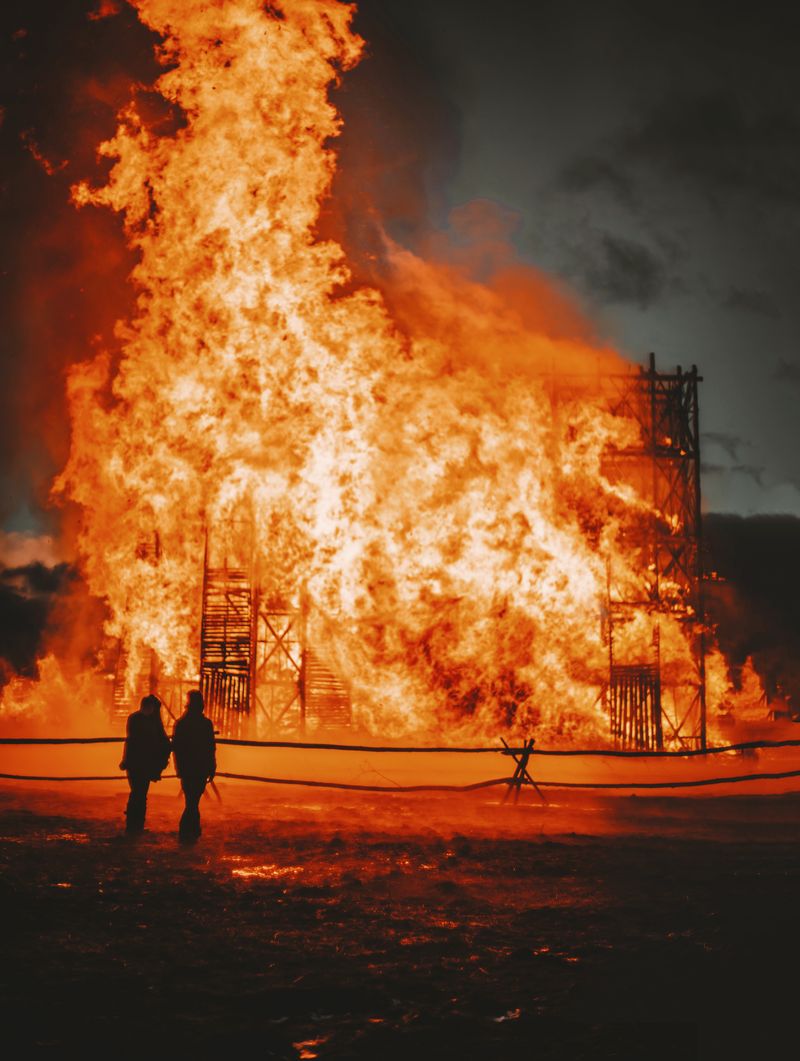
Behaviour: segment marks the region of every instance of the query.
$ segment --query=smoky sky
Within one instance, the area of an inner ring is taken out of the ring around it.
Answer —
[[[603,3],[558,2],[363,0],[355,24],[368,42],[367,56],[334,94],[345,119],[333,208],[327,208],[321,226],[366,249],[374,237],[373,210],[394,238],[422,251],[434,230],[450,231],[450,213],[472,200],[485,200],[519,223],[509,226],[519,255],[576,290],[602,337],[639,362],[653,349],[661,368],[697,363],[703,376],[701,403],[706,508],[728,513],[800,513],[800,371],[797,240],[800,209],[800,73],[796,56],[800,15],[779,5]],[[41,527],[54,519],[46,503],[49,481],[67,457],[69,430],[64,397],[64,368],[102,345],[114,348],[113,322],[131,311],[133,293],[124,280],[133,263],[121,240],[119,221],[103,210],[74,211],[68,201],[71,182],[103,177],[93,148],[113,131],[116,114],[136,84],[148,85],[156,74],[151,38],[124,3],[114,18],[90,18],[100,6],[95,0],[6,0],[0,13],[2,60],[0,219],[2,225],[0,367],[0,514],[7,527]]]
[[[701,424],[704,434],[704,492],[707,509],[735,513],[800,512],[800,389],[798,224],[800,220],[800,68],[796,61],[800,14],[782,4],[567,2],[423,4],[415,1],[374,5],[434,78],[457,123],[457,154],[451,158],[444,194],[430,204],[443,225],[449,208],[471,199],[486,198],[520,214],[519,253],[577,289],[602,334],[637,362],[654,350],[661,368],[697,363],[702,373]],[[734,455],[719,439],[736,439]]]
[[[66,563],[50,566],[35,562],[12,568],[0,567],[0,688],[13,673],[31,677],[36,674],[36,661],[40,654],[46,638],[51,633],[56,601],[60,594],[65,593],[77,578],[77,572]]]
[[[152,39],[128,9],[113,19],[88,19],[95,5],[73,0],[9,0],[0,9],[1,80],[0,119],[2,257],[0,261],[0,484],[0,515],[6,528],[35,529],[58,523],[60,514],[49,511],[48,495],[51,478],[67,459],[69,431],[65,397],[66,370],[72,363],[91,357],[100,343],[113,348],[114,321],[130,312],[133,294],[125,280],[134,262],[123,242],[118,220],[102,210],[79,213],[69,203],[70,187],[82,175],[97,179],[103,171],[96,158],[96,145],[114,132],[116,111],[128,100],[132,84],[150,81],[157,69],[152,56]]]
[[[704,520],[705,561],[707,570],[722,577],[705,583],[706,613],[717,643],[726,656],[732,677],[736,680],[746,660],[751,657],[768,697],[787,696],[796,708],[800,705],[800,568],[796,562],[800,547],[800,519],[787,516],[757,516],[746,518],[734,515],[708,514]]]

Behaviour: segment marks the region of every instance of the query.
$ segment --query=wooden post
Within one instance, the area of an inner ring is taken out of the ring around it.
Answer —
[[[527,783],[532,786],[543,803],[548,804],[547,798],[533,779],[527,768],[535,743],[533,738],[525,740],[522,753],[518,757],[511,752],[505,739],[500,737],[506,751],[504,754],[510,754],[516,763],[515,771],[509,783],[503,799],[503,804],[507,801],[513,789],[514,795],[514,804],[518,802],[521,789],[523,784]]]

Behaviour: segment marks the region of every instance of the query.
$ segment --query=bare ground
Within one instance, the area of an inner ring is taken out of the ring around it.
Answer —
[[[576,800],[549,806],[499,807],[496,795],[451,800],[416,797],[313,797],[228,783],[222,806],[204,799],[204,837],[194,848],[180,848],[175,833],[179,801],[165,781],[150,800],[149,831],[133,842],[121,836],[122,789],[0,787],[3,1029],[18,1044],[16,1056],[61,1056],[72,1046],[84,1056],[204,1057],[246,1052],[260,1058],[421,1058],[660,1059],[771,1056],[796,1025],[800,910],[800,796],[676,799]]]

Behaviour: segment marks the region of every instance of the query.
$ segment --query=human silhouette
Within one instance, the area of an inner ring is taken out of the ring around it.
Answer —
[[[212,721],[203,714],[204,704],[201,692],[194,690],[188,693],[185,711],[174,725],[172,742],[176,771],[180,779],[185,801],[185,808],[179,823],[179,834],[182,841],[191,842],[197,840],[201,834],[199,803],[208,782],[213,780],[216,770],[216,745]]]
[[[161,704],[158,698],[151,694],[141,700],[139,710],[129,715],[126,728],[126,739],[120,769],[126,770],[130,789],[126,812],[126,832],[130,834],[140,833],[144,827],[148,792],[151,781],[158,781],[168,762],[171,748],[161,717]]]

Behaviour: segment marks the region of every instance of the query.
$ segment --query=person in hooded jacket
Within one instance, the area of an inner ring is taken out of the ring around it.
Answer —
[[[130,834],[140,833],[144,828],[148,792],[151,781],[158,781],[169,760],[171,748],[161,717],[161,704],[158,698],[151,694],[141,700],[139,710],[129,715],[126,728],[126,739],[120,769],[126,770],[130,789],[126,812],[126,832]]]
[[[199,803],[207,783],[213,780],[216,772],[216,744],[213,725],[210,719],[204,715],[204,702],[200,690],[193,690],[188,693],[185,712],[176,722],[173,730],[172,745],[176,771],[180,779],[186,805],[179,824],[179,835],[182,840],[192,842],[198,839],[201,834]]]

